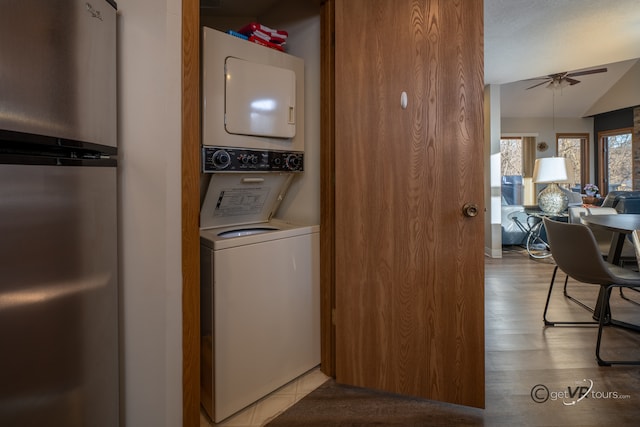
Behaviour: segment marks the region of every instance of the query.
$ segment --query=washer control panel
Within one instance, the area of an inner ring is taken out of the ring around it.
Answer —
[[[202,169],[204,173],[223,172],[267,172],[272,171],[295,172],[303,172],[303,152],[297,152],[271,151],[261,150],[239,149],[226,147],[202,146]]]

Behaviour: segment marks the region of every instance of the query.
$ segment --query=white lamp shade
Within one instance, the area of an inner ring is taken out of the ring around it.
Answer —
[[[533,176],[533,181],[540,184],[547,183],[561,183],[569,181],[567,163],[565,157],[548,157],[546,158],[540,158],[535,161]]]

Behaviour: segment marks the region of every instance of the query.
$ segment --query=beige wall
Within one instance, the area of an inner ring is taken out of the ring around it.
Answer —
[[[119,2],[118,32],[119,40],[118,94],[119,98],[120,279],[121,311],[122,427],[155,426],[175,427],[182,425],[181,256],[180,172],[181,162],[181,0],[138,0],[134,2]]]
[[[626,74],[615,84],[584,114],[586,115],[594,115],[640,105],[640,59],[636,64],[632,66]]]
[[[304,59],[305,63],[305,171],[292,185],[279,209],[277,216],[293,222],[304,224],[320,224],[320,9],[318,5],[296,0],[281,0],[270,10],[269,14],[260,17],[260,21],[273,28],[286,29],[289,34],[287,45],[287,52]]]

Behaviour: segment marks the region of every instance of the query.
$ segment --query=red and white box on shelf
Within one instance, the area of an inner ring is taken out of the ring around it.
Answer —
[[[239,33],[249,37],[249,41],[282,51],[284,51],[284,46],[288,37],[288,32],[284,30],[275,30],[261,24],[253,22],[246,25],[237,31]]]

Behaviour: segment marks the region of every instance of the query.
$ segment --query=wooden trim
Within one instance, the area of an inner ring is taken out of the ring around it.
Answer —
[[[199,156],[200,134],[200,81],[199,68],[200,59],[199,0],[182,0],[182,187],[182,271],[183,275],[182,298],[183,412],[183,427],[198,427],[200,423],[200,341],[199,248]]]
[[[581,166],[581,181],[583,186],[591,182],[589,173],[590,169],[590,164],[589,160],[590,158],[589,149],[590,141],[589,137],[589,133],[556,133],[556,144],[555,149],[558,154],[558,140],[562,138],[570,138],[581,139],[581,160],[580,158]]]
[[[632,140],[633,169],[633,189],[635,190],[640,189],[640,161],[636,160],[640,158],[640,106],[633,109],[634,115],[634,122]]]
[[[621,128],[598,132],[597,139],[596,148],[598,152],[599,168],[596,179],[600,189],[600,193],[603,197],[607,195],[609,183],[605,182],[605,178],[608,174],[608,162],[605,161],[606,159],[605,145],[603,143],[603,138],[610,136],[626,133],[631,133],[633,138],[634,127],[627,127],[625,128]]]
[[[322,2],[321,17],[321,154],[321,232],[320,237],[321,255],[321,370],[327,375],[335,377],[335,327],[332,321],[332,313],[335,306],[335,244],[334,231],[335,227],[334,156],[334,139],[335,134],[334,119],[334,12],[335,5],[333,0],[328,0]]]

